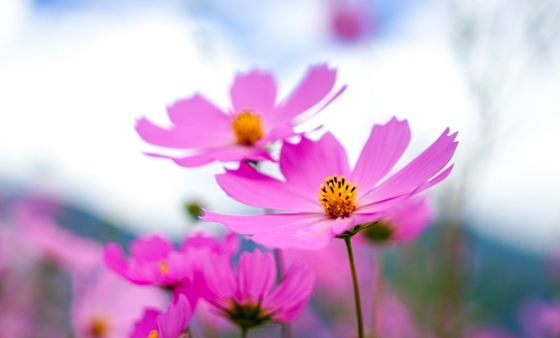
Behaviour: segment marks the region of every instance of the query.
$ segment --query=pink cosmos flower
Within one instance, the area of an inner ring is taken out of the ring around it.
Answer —
[[[251,239],[268,247],[318,249],[323,247],[338,235],[359,230],[357,226],[371,223],[387,216],[406,199],[440,182],[450,174],[452,166],[445,168],[457,148],[456,133],[450,135],[448,129],[428,148],[403,168],[392,174],[388,175],[405,151],[410,141],[410,129],[406,120],[400,121],[394,118],[384,125],[375,125],[353,170],[349,166],[345,150],[332,134],[328,133],[316,142],[303,137],[299,144],[284,144],[280,157],[280,168],[285,180],[279,180],[262,174],[249,165],[242,162],[239,168],[217,176],[218,183],[230,197],[247,204],[286,212],[274,214],[239,216],[223,215],[204,210],[203,220],[218,222],[239,233],[252,235]]]
[[[336,71],[323,64],[311,67],[301,83],[284,102],[277,103],[277,91],[274,78],[270,73],[254,70],[246,74],[238,74],[231,89],[231,97],[232,107],[224,112],[203,97],[197,94],[189,98],[181,100],[168,107],[168,115],[173,125],[166,127],[157,126],[144,117],[137,121],[136,129],[141,138],[151,144],[162,147],[187,150],[186,156],[176,157],[158,154],[147,154],[151,156],[168,158],[185,167],[197,167],[215,161],[225,162],[247,160],[258,161],[271,159],[266,147],[269,143],[295,135],[293,129],[302,119],[320,111],[345,90],[345,87],[327,98],[335,84]],[[320,106],[312,112],[302,115],[321,102]]]
[[[243,330],[271,322],[287,322],[292,320],[302,311],[313,291],[314,283],[314,276],[308,268],[296,263],[291,265],[281,283],[272,291],[276,278],[276,267],[273,255],[256,250],[252,252],[244,252],[240,257],[235,275],[229,256],[213,254],[207,258],[207,268],[204,273],[207,289],[204,297],[215,310]]]
[[[142,318],[138,321],[137,321],[129,338],[180,338],[187,327],[192,315],[192,310],[185,296],[181,295],[175,304],[171,304],[166,312],[162,313],[158,310],[150,308],[146,309]]]
[[[216,238],[199,234],[186,238],[180,250],[175,250],[171,242],[159,236],[140,237],[130,244],[130,260],[127,259],[121,247],[115,243],[108,244],[105,249],[104,256],[106,265],[111,269],[136,284],[150,284],[159,286],[173,291],[175,299],[181,294],[185,294],[193,307],[199,295],[199,277],[202,257],[206,257],[210,251],[230,256],[237,252],[239,245],[236,234],[232,233],[224,237],[221,245]]]
[[[75,338],[119,338],[128,336],[136,319],[141,316],[144,307],[159,307],[165,304],[165,296],[160,289],[152,287],[141,287],[129,283],[110,271],[102,270],[97,277],[90,282],[86,287],[76,290],[72,302],[72,324]]]
[[[390,244],[394,245],[405,244],[414,240],[420,236],[429,224],[430,225],[434,220],[434,213],[433,208],[427,196],[423,196],[420,198],[412,198],[405,200],[397,210],[361,232],[363,238],[375,244],[382,245]]]

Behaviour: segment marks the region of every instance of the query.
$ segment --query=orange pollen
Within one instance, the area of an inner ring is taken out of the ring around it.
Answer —
[[[152,332],[151,330],[147,338],[158,338],[158,332],[156,330],[152,330]]]
[[[166,260],[161,260],[159,263],[159,268],[162,274],[167,274],[169,270],[168,264]]]
[[[243,111],[237,115],[233,121],[233,125],[232,126],[237,139],[237,143],[242,145],[249,146],[253,145],[257,141],[263,137],[263,132],[261,120],[258,116],[248,111]]]
[[[105,337],[105,335],[109,332],[109,328],[107,322],[104,320],[100,318],[94,318],[91,323],[90,329],[90,333],[92,337],[99,338]]]
[[[356,207],[357,184],[353,184],[350,182],[345,181],[344,176],[332,176],[325,179],[326,185],[321,184],[318,198],[321,204],[323,205],[325,213],[332,218],[347,217],[355,211]]]

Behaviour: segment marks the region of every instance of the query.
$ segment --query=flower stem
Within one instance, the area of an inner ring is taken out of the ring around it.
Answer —
[[[247,338],[248,334],[248,329],[246,328],[242,328],[241,331],[241,338]]]
[[[351,244],[351,237],[352,236],[348,235],[343,237],[346,244],[352,276],[353,281],[354,295],[355,304],[357,317],[358,327],[358,338],[364,338],[364,330],[362,313],[361,308],[360,296],[356,270],[354,262],[353,254]]]
[[[374,279],[375,277],[374,286],[375,286],[373,303],[372,320],[372,338],[382,338],[383,305],[384,299],[384,267],[383,262],[384,252],[383,248],[379,248],[377,252],[375,252],[376,257],[375,274]]]

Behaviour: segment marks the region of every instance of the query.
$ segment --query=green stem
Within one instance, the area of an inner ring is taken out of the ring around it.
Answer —
[[[384,252],[383,248],[379,248],[379,251],[375,253],[376,255],[376,263],[375,270],[376,268],[376,273],[375,277],[376,279],[374,283],[375,287],[373,303],[372,320],[372,334],[373,338],[381,338],[382,336],[383,307],[384,291],[384,269],[383,260]]]
[[[354,295],[355,304],[357,317],[358,327],[358,338],[365,338],[364,334],[363,319],[362,314],[357,275],[355,266],[351,244],[351,237],[352,236],[348,235],[343,237],[346,244],[352,276],[353,281]]]
[[[241,338],[247,338],[248,334],[248,329],[246,328],[242,328],[241,331]]]

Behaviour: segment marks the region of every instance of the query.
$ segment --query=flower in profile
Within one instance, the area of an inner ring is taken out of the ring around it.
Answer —
[[[156,309],[151,308],[145,309],[144,313],[141,319],[136,322],[130,338],[181,338],[186,329],[192,316],[192,310],[190,305],[185,296],[181,295],[176,303],[171,303],[167,311],[163,313]],[[187,337],[186,333],[184,336]]]
[[[292,264],[279,285],[272,291],[276,278],[276,266],[272,254],[255,251],[242,253],[237,266],[237,271],[235,275],[230,256],[214,254],[207,257],[207,268],[204,272],[207,289],[204,296],[212,308],[240,328],[244,332],[254,327],[273,322],[289,322],[299,315],[305,306],[313,291],[314,285],[314,276],[308,268],[296,263]]]
[[[393,212],[387,217],[380,220],[365,229],[361,232],[364,238],[373,243],[378,245],[391,244],[404,244],[414,240],[420,236],[427,226],[433,222],[434,218],[434,214],[432,206],[427,196],[423,196],[419,198],[411,198],[404,201],[400,207]]]
[[[272,160],[266,147],[272,142],[295,135],[293,128],[305,118],[320,111],[340,94],[346,87],[329,96],[336,82],[336,71],[324,65],[318,65],[310,68],[300,85],[284,101],[276,103],[277,90],[274,78],[270,73],[257,70],[237,75],[230,92],[232,105],[225,113],[199,94],[180,100],[167,108],[172,125],[168,127],[159,127],[144,117],[137,121],[136,130],[142,139],[151,144],[162,147],[187,150],[185,156],[177,157],[150,153],[149,156],[168,158],[185,167],[197,167],[215,161],[225,162],[247,160],[251,161]],[[313,112],[307,112],[312,108],[317,106]]]
[[[316,142],[303,137],[299,144],[284,144],[280,156],[280,168],[285,180],[279,180],[262,174],[248,164],[241,163],[239,168],[217,176],[218,183],[230,197],[247,204],[282,211],[275,214],[236,216],[219,214],[204,210],[203,220],[218,222],[239,233],[252,235],[251,239],[268,247],[286,248],[291,247],[313,249],[322,248],[335,237],[348,233],[352,234],[387,216],[408,198],[440,182],[450,174],[452,166],[446,167],[457,147],[456,134],[446,129],[435,142],[408,164],[393,174],[389,174],[408,146],[410,139],[410,129],[407,121],[394,118],[384,125],[375,125],[353,170],[349,166],[346,151],[335,137],[329,132]]]

